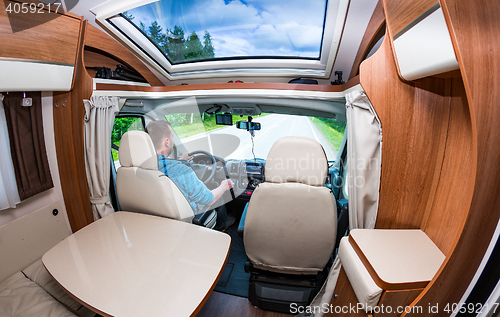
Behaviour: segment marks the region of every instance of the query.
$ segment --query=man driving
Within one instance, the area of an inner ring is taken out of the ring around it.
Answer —
[[[183,162],[178,160],[168,158],[172,151],[174,145],[172,128],[169,122],[160,120],[148,123],[147,130],[153,142],[158,158],[159,170],[169,177],[177,186],[186,198],[196,215],[204,206],[210,206],[217,202],[227,190],[233,188],[234,184],[231,180],[227,179],[222,181],[218,187],[212,190],[208,189],[198,178],[192,169]],[[234,221],[234,217],[228,217],[223,207],[224,211],[218,210],[218,216],[216,229],[224,230]],[[186,160],[190,158],[187,153],[183,153],[179,158],[181,160]]]

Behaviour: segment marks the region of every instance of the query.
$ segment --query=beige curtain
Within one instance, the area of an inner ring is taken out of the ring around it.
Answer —
[[[380,120],[364,92],[354,91],[346,96],[347,132],[347,163],[348,175],[346,180],[348,185],[349,215],[349,230],[361,228],[374,229],[376,220],[378,207],[380,183],[382,138],[382,130]],[[341,267],[341,263],[338,255],[330,269],[328,278],[318,294],[311,303],[311,307],[315,313],[311,316],[319,317],[323,316],[328,312],[327,308],[331,301]]]
[[[85,159],[87,179],[94,220],[101,218],[114,212],[114,210],[109,199],[110,171],[111,134],[113,126],[115,115],[119,110],[118,101],[117,97],[92,96],[90,100],[84,100],[85,112],[84,129]]]

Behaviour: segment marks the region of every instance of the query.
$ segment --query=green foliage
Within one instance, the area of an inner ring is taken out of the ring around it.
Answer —
[[[153,21],[151,25],[149,26],[148,31],[148,35],[155,43],[161,47],[165,41],[165,37],[166,37],[161,26],[159,25],[157,21]]]
[[[186,39],[183,27],[175,25],[173,29],[167,29],[164,31],[162,27],[157,21],[153,21],[150,26],[146,27],[147,26],[140,20],[138,27],[143,32],[165,53],[172,63],[213,58],[215,57],[215,52],[212,38],[209,32],[206,30],[203,38],[203,45],[196,32],[192,31]],[[135,18],[131,15],[124,11],[123,15],[131,21]]]
[[[337,121],[336,119],[330,118],[323,118],[317,117],[316,119],[321,121],[333,129],[337,131],[343,135],[346,127],[347,122],[345,121]]]
[[[202,58],[203,58],[203,46],[197,34],[193,31],[186,40],[185,47],[184,61],[194,60],[198,60]]]
[[[116,118],[114,124],[111,136],[111,140],[113,144],[119,146],[122,135],[126,132],[130,130],[143,130],[142,123],[142,119],[135,117],[122,117],[120,118]],[[114,161],[118,160],[118,151],[112,150],[113,159]]]
[[[140,118],[134,117],[123,117],[119,118],[116,118],[114,124],[111,139],[113,143],[114,143],[121,140],[122,135],[130,129],[131,130],[142,130],[142,122]]]
[[[323,134],[332,147],[334,151],[338,151],[340,147],[342,141],[346,126],[346,122],[338,121],[332,118],[328,118],[312,117],[311,120],[316,126]]]

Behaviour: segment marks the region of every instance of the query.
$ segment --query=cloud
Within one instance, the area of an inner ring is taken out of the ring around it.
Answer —
[[[182,26],[186,34],[194,31],[202,35],[206,30],[212,34],[216,57],[251,56],[287,56],[318,57],[321,43],[325,4],[325,0],[310,0],[306,3],[302,0],[290,0],[278,3],[267,0],[177,0],[167,1],[163,0],[128,11],[137,18],[133,22],[143,21],[147,26],[156,19],[166,29],[178,25]]]

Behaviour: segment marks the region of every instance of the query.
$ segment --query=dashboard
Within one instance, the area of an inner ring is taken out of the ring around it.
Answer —
[[[233,181],[235,185],[233,190],[236,198],[248,201],[254,190],[259,184],[265,181],[265,177],[264,173],[265,169],[265,160],[261,159],[249,160],[250,159],[238,160],[233,159],[226,161],[220,157],[214,156],[217,163],[217,170],[215,178],[215,183],[206,185],[211,189],[215,188],[223,180],[228,176]],[[207,166],[212,165],[212,159],[204,155],[198,155],[193,157],[192,162],[196,165],[203,165]],[[196,166],[191,166],[192,168],[196,170]]]
[[[248,201],[253,192],[257,186],[265,181],[265,168],[266,160],[262,159],[247,159],[241,160],[231,159],[227,161],[219,157],[215,156],[214,157],[217,163],[217,170],[214,184],[213,182],[214,189],[220,182],[228,177],[233,181],[235,185],[233,189],[236,200],[237,199]],[[333,187],[332,180],[337,178],[335,172],[339,173],[332,167],[330,167],[325,186],[335,191],[338,190],[338,186]],[[212,165],[211,159],[203,155],[193,157],[193,163],[201,165]]]
[[[231,179],[235,180],[235,195],[238,194],[238,197],[244,199],[249,199],[255,188],[261,183],[265,181],[265,176],[264,172],[265,168],[265,160],[261,159],[256,159],[254,160],[229,160],[226,164],[226,168]]]

